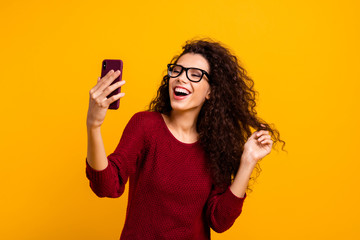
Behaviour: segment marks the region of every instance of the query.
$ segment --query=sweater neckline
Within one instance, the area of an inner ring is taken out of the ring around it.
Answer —
[[[168,126],[167,126],[164,118],[160,112],[157,112],[159,116],[161,119],[162,124],[163,126],[169,134],[172,139],[174,139],[174,140],[182,145],[187,146],[195,146],[199,144],[199,140],[195,141],[197,142],[190,143],[186,143],[181,141],[175,137],[169,129]]]

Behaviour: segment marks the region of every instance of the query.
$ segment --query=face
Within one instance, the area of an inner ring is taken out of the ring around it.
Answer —
[[[199,112],[205,100],[210,98],[210,87],[207,76],[204,74],[200,82],[191,82],[186,76],[186,71],[184,70],[180,75],[174,78],[169,78],[169,92],[172,109],[177,111],[196,110]],[[177,64],[187,68],[191,67],[198,68],[204,70],[208,73],[210,73],[210,69],[209,65],[207,61],[202,55],[198,54],[190,53],[186,53],[178,59]],[[182,92],[189,93],[185,96],[181,95],[177,96],[176,91],[177,93],[178,88],[183,88]]]

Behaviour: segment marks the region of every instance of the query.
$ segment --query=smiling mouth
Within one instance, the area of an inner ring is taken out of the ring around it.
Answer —
[[[186,96],[190,94],[190,93],[191,92],[186,89],[178,87],[175,87],[174,90],[174,94],[177,96],[181,96],[179,97],[183,96]]]
[[[190,95],[182,92],[175,92],[177,91],[174,92],[176,96],[185,96]]]

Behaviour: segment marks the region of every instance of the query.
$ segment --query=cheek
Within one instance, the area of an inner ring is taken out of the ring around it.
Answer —
[[[206,86],[201,86],[201,88],[199,88],[198,93],[199,91],[199,95],[201,95],[201,98],[205,98],[208,94],[210,91],[210,90],[209,86],[204,85]]]
[[[167,86],[169,94],[171,93],[171,85],[172,87],[171,79],[168,83],[168,86]]]
[[[197,91],[194,97],[195,102],[198,104],[202,103],[206,101],[207,89],[205,88],[201,89],[197,89]]]

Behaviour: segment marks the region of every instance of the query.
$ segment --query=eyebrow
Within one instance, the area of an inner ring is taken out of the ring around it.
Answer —
[[[184,66],[182,67],[189,68],[195,68],[203,70],[207,72],[208,72],[208,70],[204,70],[206,69],[199,67],[195,67],[191,66],[193,67],[188,67],[182,65],[182,64],[174,63],[177,65]]]

